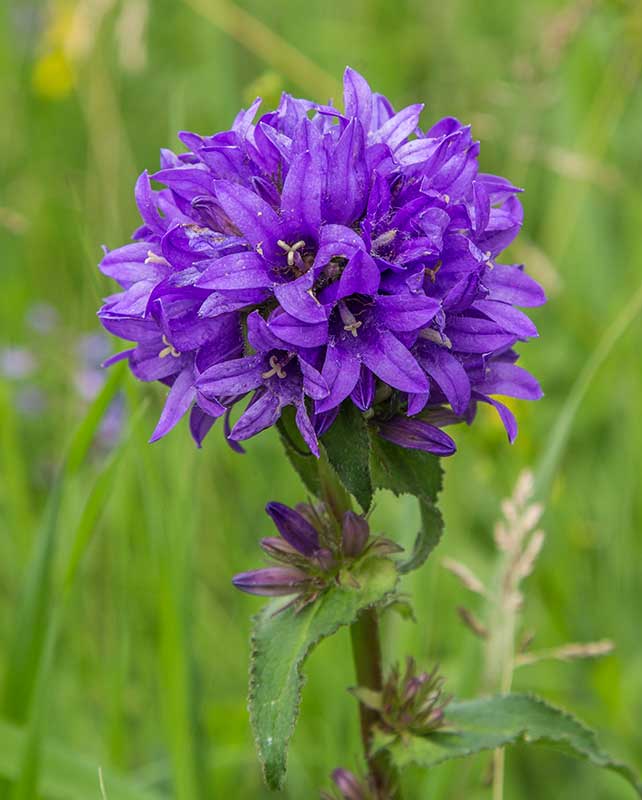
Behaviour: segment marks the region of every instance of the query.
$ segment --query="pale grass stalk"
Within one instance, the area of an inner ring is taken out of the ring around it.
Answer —
[[[288,78],[312,95],[326,98],[341,97],[342,93],[341,87],[332,76],[310,59],[306,55],[252,14],[229,0],[184,0],[185,4],[198,14],[211,22],[221,30],[275,70]]]
[[[99,786],[101,794],[101,800],[108,800],[107,794],[105,786],[103,774],[102,767],[98,767],[98,772]]]
[[[533,502],[534,478],[530,471],[525,471],[519,477],[512,497],[502,503],[503,520],[498,522],[495,529],[495,542],[501,554],[499,567],[490,601],[492,616],[487,639],[486,658],[486,679],[489,685],[499,690],[503,694],[510,692],[515,668],[515,643],[519,614],[523,605],[522,582],[533,570],[544,541],[544,533],[540,530],[534,530],[544,509],[541,505]],[[505,761],[504,748],[495,750],[493,757],[493,771],[492,800],[503,800]]]
[[[571,643],[558,647],[546,649],[529,653],[520,653],[515,658],[515,668],[534,664],[546,660],[568,661],[601,657],[612,653],[616,647],[613,641],[606,639],[593,642],[579,643]]]

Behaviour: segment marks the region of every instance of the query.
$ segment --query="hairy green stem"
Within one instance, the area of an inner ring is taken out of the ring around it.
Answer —
[[[351,640],[356,676],[358,685],[376,691],[383,689],[383,674],[378,612],[376,608],[370,608],[363,611],[351,627]],[[362,743],[371,781],[374,786],[378,800],[401,800],[398,775],[385,752],[372,756],[371,749],[372,734],[379,717],[377,712],[360,704],[359,708]],[[340,525],[345,511],[351,508],[350,496],[341,483],[334,469],[323,454],[319,460],[319,474],[322,496],[326,505]]]
[[[379,692],[383,686],[383,678],[378,611],[373,607],[362,612],[358,619],[351,627],[351,636],[353,656],[357,681],[358,685]],[[377,712],[361,704],[359,705],[360,714],[361,736],[371,779],[380,800],[401,800],[398,776],[384,752],[375,755],[371,754],[371,742],[373,731],[379,716]]]

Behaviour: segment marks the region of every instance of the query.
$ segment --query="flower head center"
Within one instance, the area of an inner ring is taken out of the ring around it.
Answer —
[[[165,335],[162,336],[162,342],[167,346],[161,350],[158,355],[159,358],[165,358],[170,355],[175,358],[181,357],[181,353],[170,343]]]

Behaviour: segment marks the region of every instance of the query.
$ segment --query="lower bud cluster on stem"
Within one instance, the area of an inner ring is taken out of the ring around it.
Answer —
[[[321,800],[351,800],[378,800],[375,790],[371,787],[369,779],[360,779],[348,770],[341,768],[336,768],[332,774],[332,779],[335,785],[335,793],[330,793],[323,791],[321,794]]]
[[[241,573],[233,577],[233,583],[238,589],[251,594],[266,596],[293,596],[299,611],[315,600],[331,583],[354,583],[356,579],[349,570],[356,562],[370,556],[385,557],[403,550],[397,544],[381,536],[372,537],[367,520],[351,510],[345,511],[340,521],[336,520],[324,504],[300,504],[294,509],[277,502],[271,502],[265,508],[281,536],[263,538],[260,543],[263,550],[277,565]]]
[[[384,733],[403,738],[410,735],[427,736],[437,731],[448,730],[445,720],[445,709],[451,698],[443,693],[445,679],[439,675],[437,667],[429,672],[418,672],[414,658],[408,657],[404,671],[397,665],[393,666],[381,690],[376,691],[362,686],[350,690],[362,705],[376,712],[378,719],[377,727]],[[363,780],[342,767],[333,770],[334,794],[322,791],[320,800],[390,800],[393,796],[387,788],[380,789],[375,786],[371,776]]]
[[[418,672],[414,658],[408,657],[403,675],[399,665],[394,665],[381,691],[377,692],[361,687],[356,688],[351,691],[362,704],[378,713],[382,730],[403,737],[407,734],[425,736],[444,728],[445,709],[451,698],[445,695],[443,689],[445,680],[438,672],[437,666],[429,672]]]

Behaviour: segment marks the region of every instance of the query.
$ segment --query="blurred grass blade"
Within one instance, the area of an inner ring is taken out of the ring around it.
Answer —
[[[91,540],[91,536],[110,496],[117,473],[117,469],[132,439],[133,432],[142,418],[148,405],[145,400],[130,418],[127,431],[124,432],[118,444],[109,455],[100,472],[96,477],[91,490],[84,505],[72,539],[72,545],[63,576],[63,590],[69,591],[77,574],[77,570]]]
[[[104,415],[123,381],[125,373],[122,367],[110,374],[102,390],[95,398],[72,438],[65,461],[50,491],[42,522],[34,544],[34,554],[28,567],[21,596],[16,608],[14,634],[8,649],[8,669],[6,673],[2,704],[3,714],[18,723],[25,720],[29,708],[47,629],[47,619],[49,614],[52,565],[55,557],[57,527],[63,491],[68,477],[78,470],[85,458]]]
[[[44,641],[32,687],[33,696],[31,704],[24,748],[17,780],[12,792],[12,800],[32,800],[38,789],[40,766],[41,745],[47,706],[47,693],[58,637],[70,592],[78,567],[91,539],[91,535],[105,506],[113,485],[117,467],[131,440],[131,434],[146,407],[144,402],[131,418],[128,429],[97,475],[81,512],[64,574],[61,599],[52,612],[42,620]]]
[[[22,448],[22,441],[19,429],[14,400],[8,386],[0,385],[0,462],[2,466],[2,498],[8,511],[8,530],[30,530],[32,522],[32,514],[26,458]]]
[[[40,787],[40,795],[46,800],[89,800],[100,797],[100,788],[97,762],[90,761],[52,742],[46,742],[43,748]],[[25,746],[25,734],[19,727],[4,720],[0,720],[0,776],[9,780],[16,780],[22,752]],[[162,800],[162,796],[150,790],[139,787],[136,783],[108,770],[103,770],[103,778],[108,800]],[[28,799],[34,800],[35,794]]]
[[[193,502],[194,472],[195,462],[184,463],[176,472],[172,486],[172,503],[168,510],[157,500],[165,495],[166,489],[159,480],[157,468],[150,449],[146,448],[142,453],[141,489],[144,513],[152,552],[151,564],[155,574],[159,636],[158,673],[166,728],[167,744],[171,756],[174,795],[182,800],[199,800],[207,795],[205,772],[205,737],[199,728],[197,711],[200,707],[196,677],[196,669],[190,625],[190,612],[193,602],[193,566],[191,562],[191,550],[200,510]]]
[[[541,497],[547,492],[568,441],[576,415],[589,389],[599,370],[611,353],[615,346],[642,310],[642,283],[629,302],[609,327],[585,364],[572,387],[552,429],[547,445],[535,471],[536,494]]]
[[[124,361],[111,367],[106,381],[101,390],[91,404],[84,418],[76,430],[69,445],[63,469],[63,474],[73,475],[80,467],[84,461],[100,424],[111,403],[120,389],[127,373],[127,366]]]
[[[227,0],[218,0],[214,3],[207,0],[184,0],[185,4],[198,14],[211,22],[253,54],[298,85],[313,97],[328,98],[340,98],[342,94],[341,86],[332,76],[316,64],[289,41],[280,36],[264,23],[246,10]]]

